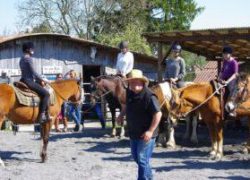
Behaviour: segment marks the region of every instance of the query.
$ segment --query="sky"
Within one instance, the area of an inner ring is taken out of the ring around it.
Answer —
[[[250,26],[250,9],[249,11],[250,4],[250,0],[195,0],[199,6],[204,6],[205,10],[199,15],[196,18],[191,25],[191,29],[203,29],[216,28],[239,27],[243,27]],[[10,34],[14,34],[17,30],[18,17],[17,6],[22,0],[0,0],[0,35],[4,34],[4,32]]]

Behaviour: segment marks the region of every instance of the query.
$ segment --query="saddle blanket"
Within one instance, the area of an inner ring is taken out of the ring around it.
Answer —
[[[32,93],[26,92],[25,92],[14,86],[13,86],[17,98],[19,103],[26,106],[33,107],[38,107],[40,103],[40,97],[37,95]],[[55,94],[53,88],[51,86],[47,85],[44,88],[49,92],[50,96],[50,101],[49,99],[50,105],[54,105],[56,100]]]

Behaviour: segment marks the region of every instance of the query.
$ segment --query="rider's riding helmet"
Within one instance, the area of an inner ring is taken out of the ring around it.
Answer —
[[[33,42],[29,42],[31,41],[23,43],[22,47],[23,51],[24,52],[28,52],[28,53],[32,50],[33,51],[34,50],[34,46]]]
[[[128,41],[121,41],[119,44],[119,48],[122,49],[128,48]]]
[[[223,51],[221,52],[231,54],[233,53],[233,49],[229,46],[224,46],[223,49]]]
[[[177,52],[181,52],[182,49],[180,45],[179,44],[175,44],[172,48],[171,50]]]

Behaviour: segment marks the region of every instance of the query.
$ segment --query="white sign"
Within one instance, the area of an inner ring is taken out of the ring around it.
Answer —
[[[19,69],[0,69],[0,73],[1,73],[5,72],[7,75],[8,76],[20,76],[21,74],[21,70]]]
[[[115,75],[117,73],[116,69],[111,68],[109,67],[105,67],[105,74],[110,75]]]
[[[43,66],[43,74],[56,74],[64,72],[63,71],[63,67],[61,66]]]

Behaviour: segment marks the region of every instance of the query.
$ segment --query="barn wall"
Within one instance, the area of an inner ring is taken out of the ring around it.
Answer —
[[[54,36],[32,36],[19,39],[4,43],[0,44],[0,71],[4,69],[11,69],[12,79],[16,80],[20,78],[19,61],[22,54],[22,43],[28,41],[34,42],[35,48],[35,53],[33,57],[36,69],[38,73],[43,74],[43,68],[52,66],[57,67],[61,67],[63,74],[67,72],[71,69],[73,69],[82,74],[83,74],[82,69],[83,65],[99,65],[105,67],[115,68],[117,52],[112,51],[108,49],[98,47],[94,58],[90,58],[91,50],[91,44],[74,41],[65,38]],[[147,76],[151,78],[155,76],[156,72],[156,66],[152,63],[143,59],[138,56],[135,56],[135,68],[141,69],[145,74]]]

